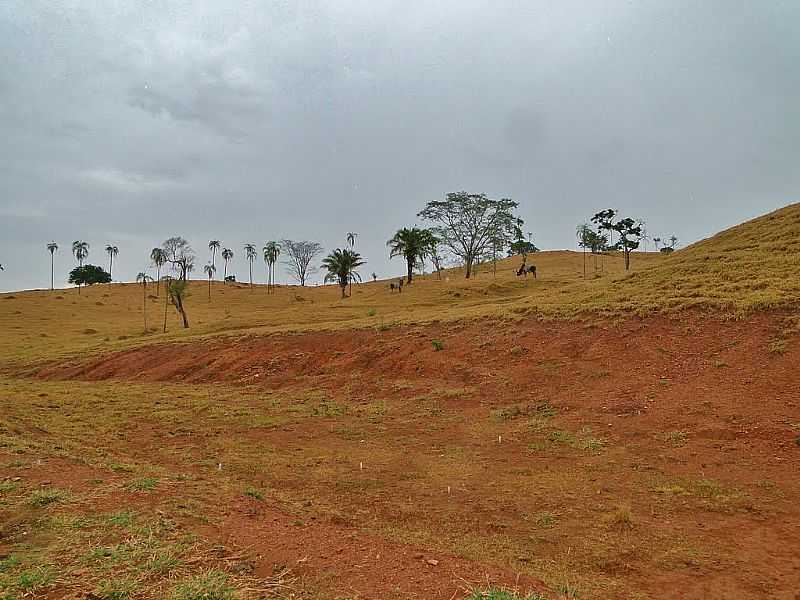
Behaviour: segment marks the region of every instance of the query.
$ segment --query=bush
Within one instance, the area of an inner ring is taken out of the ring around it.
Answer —
[[[432,345],[435,351],[440,351],[444,349],[444,344],[439,340],[432,340]]]

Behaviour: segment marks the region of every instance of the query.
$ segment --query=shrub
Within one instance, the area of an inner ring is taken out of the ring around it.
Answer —
[[[440,351],[444,349],[444,344],[439,340],[432,340],[432,345],[435,351]]]
[[[250,487],[245,490],[244,495],[246,496],[260,501],[264,499],[263,493],[259,490],[255,488]]]

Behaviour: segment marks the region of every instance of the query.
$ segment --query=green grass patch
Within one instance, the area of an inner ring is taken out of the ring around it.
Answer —
[[[259,501],[263,501],[264,497],[263,493],[259,490],[253,487],[249,487],[244,491],[244,495]]]
[[[30,505],[36,508],[42,508],[52,504],[62,502],[68,497],[68,493],[64,490],[56,488],[44,488],[44,489],[33,491],[29,497],[28,502]]]
[[[95,595],[104,600],[126,600],[132,597],[138,587],[135,582],[129,579],[107,579],[101,581],[95,591]]]
[[[158,483],[159,479],[152,477],[141,477],[143,478],[138,478],[131,481],[127,484],[127,489],[134,491],[153,491],[156,487]]]
[[[173,588],[169,597],[172,600],[232,600],[234,597],[234,588],[229,585],[228,578],[223,572],[212,570],[203,575],[185,580],[179,583]]]

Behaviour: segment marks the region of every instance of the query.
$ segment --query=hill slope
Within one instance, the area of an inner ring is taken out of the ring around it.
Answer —
[[[661,263],[635,273],[621,282],[612,283],[603,298],[606,303],[617,304],[628,302],[640,308],[658,309],[701,305],[740,310],[753,310],[775,308],[796,304],[800,298],[800,204],[794,204],[734,227],[673,254]]]
[[[609,315],[642,314],[701,307],[738,312],[793,306],[800,300],[800,204],[795,204],[728,230],[670,255],[635,252],[630,273],[624,273],[620,254],[597,256],[568,251],[541,252],[531,258],[540,271],[538,279],[516,277],[519,256],[498,261],[495,274],[492,264],[483,265],[478,277],[466,281],[460,268],[418,278],[400,294],[390,291],[387,280],[354,285],[352,298],[341,300],[336,286],[312,287],[282,286],[269,296],[264,286],[226,285],[215,281],[209,301],[207,284],[193,281],[186,305],[192,329],[181,330],[176,313],[150,286],[146,292],[138,284],[111,284],[78,290],[37,291],[0,295],[0,326],[6,334],[0,341],[0,359],[22,362],[63,352],[106,351],[141,343],[249,331],[261,333],[358,328],[483,318],[518,318],[529,315],[545,318],[569,318],[592,314]],[[148,329],[145,334],[143,307],[147,307]],[[168,333],[162,333],[166,316]]]

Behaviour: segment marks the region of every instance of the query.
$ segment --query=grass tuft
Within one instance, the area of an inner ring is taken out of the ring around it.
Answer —
[[[223,572],[212,570],[206,574],[185,580],[177,585],[173,588],[170,596],[171,600],[232,600],[234,597],[234,588],[229,585],[228,578]]]

